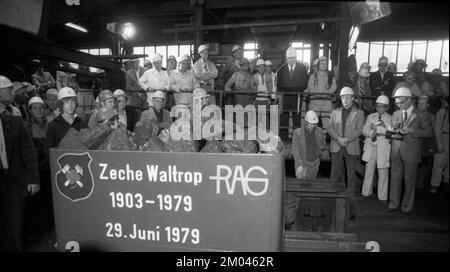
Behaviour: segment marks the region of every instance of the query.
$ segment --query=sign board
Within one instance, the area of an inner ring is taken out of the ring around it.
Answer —
[[[228,154],[90,151],[79,151],[50,149],[53,198],[57,241],[61,251],[245,251],[280,251],[283,223],[284,161],[282,156],[277,154]]]

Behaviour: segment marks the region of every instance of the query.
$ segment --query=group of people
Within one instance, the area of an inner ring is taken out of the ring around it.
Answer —
[[[412,63],[406,73],[404,81],[396,82],[394,73],[387,71],[388,59],[382,56],[379,60],[379,71],[371,72],[367,63],[362,64],[355,81],[346,83],[339,93],[341,107],[332,110],[332,103],[326,100],[327,96],[318,96],[318,102],[314,102],[317,96],[310,98],[308,110],[305,115],[303,127],[293,131],[292,151],[295,162],[295,174],[298,179],[313,179],[317,177],[323,151],[329,152],[331,156],[331,169],[330,180],[336,182],[346,180],[348,191],[351,197],[349,215],[351,220],[356,216],[356,203],[360,193],[363,198],[372,196],[373,186],[377,186],[377,198],[386,205],[389,213],[399,210],[406,214],[410,214],[413,208],[415,192],[424,188],[424,181],[430,181],[430,192],[435,194],[443,181],[448,190],[449,177],[448,160],[448,81],[436,69],[430,74],[425,73],[426,64],[421,60]],[[327,70],[322,68],[322,73],[312,72],[305,94],[314,89],[310,86],[321,86],[313,83],[322,77],[321,93],[333,93],[336,88],[334,80],[327,83]],[[292,196],[287,196],[286,228],[295,228],[295,216],[299,200]],[[357,170],[361,163],[361,159],[365,163],[361,193],[356,191]],[[324,109],[330,112],[328,122],[322,121],[322,126],[318,128],[319,118],[317,113],[313,108],[321,106],[317,111],[322,113]],[[329,147],[325,142],[322,130],[330,137]],[[373,95],[377,96],[375,101],[369,99]]]
[[[257,59],[252,72],[249,60],[243,57],[243,48],[236,44],[232,49],[233,58],[219,70],[209,59],[209,47],[201,44],[198,49],[199,59],[192,64],[191,56],[183,55],[178,60],[173,56],[168,57],[167,68],[162,68],[162,56],[156,53],[142,68],[138,60],[130,61],[127,65],[125,90],[101,90],[97,97],[97,108],[85,119],[77,115],[79,92],[68,83],[58,84],[49,73],[40,69],[32,77],[33,84],[25,82],[12,82],[6,77],[0,76],[0,194],[1,246],[3,250],[22,250],[22,227],[29,239],[35,229],[28,230],[24,214],[32,214],[27,220],[44,219],[43,225],[52,225],[53,214],[41,211],[51,211],[51,198],[49,148],[57,147],[70,128],[78,130],[95,127],[102,123],[114,128],[122,126],[133,132],[138,122],[149,119],[168,125],[173,121],[168,110],[175,106],[190,109],[197,98],[203,106],[216,103],[215,91],[218,85],[227,93],[226,104],[239,105],[266,105],[281,102],[280,136],[283,141],[292,138],[296,178],[316,178],[323,152],[331,154],[331,180],[337,182],[345,181],[352,197],[350,215],[356,216],[356,172],[361,160],[367,162],[361,195],[369,197],[372,193],[375,168],[378,176],[377,194],[380,201],[386,202],[389,212],[399,209],[408,214],[413,208],[415,187],[420,187],[427,173],[431,173],[431,192],[435,193],[442,180],[448,185],[448,84],[438,71],[428,74],[422,61],[418,61],[410,66],[404,81],[396,82],[394,74],[387,70],[388,62],[386,57],[379,58],[379,71],[371,72],[367,63],[362,64],[356,77],[350,77],[336,97],[338,82],[337,70],[329,71],[327,58],[321,57],[314,61],[310,71],[304,63],[297,61],[297,51],[291,47],[286,50],[286,62],[275,71],[271,60]],[[434,138],[436,144],[425,151],[424,143]],[[391,116],[393,108],[391,96],[398,108]],[[281,99],[275,99],[275,92],[283,92]],[[295,210],[298,202],[293,200],[290,207]],[[375,96],[377,100],[364,99],[365,96]],[[303,123],[301,119],[303,107],[306,111]],[[431,154],[424,160],[425,152],[431,150]],[[286,218],[286,224],[292,224],[292,218]],[[337,101],[342,107],[332,109]],[[402,195],[402,183],[406,188]],[[324,136],[329,135],[329,144]]]

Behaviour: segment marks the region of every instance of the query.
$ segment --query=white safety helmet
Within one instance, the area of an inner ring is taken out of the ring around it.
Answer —
[[[151,61],[152,63],[160,61],[162,61],[162,59],[161,55],[157,53],[157,55],[156,53],[153,57],[152,55]]]
[[[238,50],[243,48],[239,45],[234,45],[232,49],[232,52],[236,52],[234,51]]]
[[[288,58],[292,57],[296,57],[297,56],[297,52],[296,51],[293,47],[289,47],[286,52],[286,57]]]
[[[258,59],[256,62],[256,67],[261,65],[265,65],[265,63],[263,59]]]
[[[377,99],[375,103],[378,104],[390,105],[389,104],[389,98],[385,95],[380,95]]]
[[[157,92],[156,90],[153,94],[153,97],[151,98],[159,98],[166,99],[166,96],[164,92],[159,90]]]
[[[208,46],[205,44],[201,45],[198,47],[198,53],[200,53],[204,50],[209,50]]]
[[[193,99],[199,99],[208,97],[211,96],[207,94],[206,90],[205,90],[201,88],[198,88],[193,91]]]
[[[412,97],[412,95],[410,89],[409,89],[405,87],[402,87],[398,89],[395,92],[394,96],[393,96],[394,98],[401,97]]]
[[[0,88],[5,88],[12,87],[13,85],[13,84],[7,77],[0,75]]]
[[[77,97],[75,90],[69,87],[64,87],[60,89],[58,93],[58,100],[60,100],[64,98],[73,97]]]
[[[47,96],[50,95],[58,96],[58,90],[54,88],[49,88],[46,93]]]
[[[317,124],[319,121],[319,120],[316,113],[313,111],[311,110],[307,112],[305,116],[305,120],[309,123],[313,124]]]
[[[28,107],[29,107],[33,104],[35,103],[39,103],[45,105],[45,104],[41,97],[37,96],[35,96],[31,98],[28,103]]]
[[[273,64],[270,60],[266,60],[265,63],[266,66],[273,66]]]
[[[340,96],[346,95],[350,95],[354,96],[354,94],[353,90],[349,87],[343,87],[340,92]]]
[[[190,62],[190,56],[186,54],[185,54],[181,56],[180,61],[181,62],[186,61]]]
[[[113,96],[117,98],[117,97],[122,96],[126,97],[126,93],[122,90],[120,89],[118,89],[114,91]]]

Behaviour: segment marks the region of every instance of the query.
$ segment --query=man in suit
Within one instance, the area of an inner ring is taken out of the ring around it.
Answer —
[[[287,63],[284,64],[277,72],[277,90],[284,92],[294,92],[298,93],[302,92],[306,89],[308,80],[306,67],[301,63],[297,61],[296,51],[293,47],[289,47],[286,52]],[[301,103],[301,97],[297,94],[283,94],[283,104],[281,108],[282,112],[280,118],[280,136],[283,141],[287,141],[291,136],[289,132],[289,117],[292,113],[292,119],[293,129],[300,127]]]
[[[391,96],[396,83],[395,77],[393,73],[387,70],[388,65],[389,65],[387,57],[383,56],[379,60],[378,66],[379,70],[375,72],[370,73],[370,87],[372,91],[372,95],[375,96],[385,95],[389,97]]]
[[[146,70],[144,68],[140,67],[140,63],[139,59],[131,60],[131,68],[126,73],[126,86],[125,88],[129,95],[128,105],[137,108],[141,113],[141,109],[145,104],[146,99],[145,94],[146,93],[140,92],[135,91],[141,91],[142,89],[139,83],[139,78],[143,75]]]
[[[347,182],[347,189],[350,195],[350,219],[355,219],[356,211],[355,186],[356,182],[356,167],[361,151],[359,140],[359,136],[362,135],[364,123],[364,112],[361,110],[353,107],[354,101],[354,95],[353,90],[349,87],[343,87],[340,92],[340,96],[343,107],[333,110],[330,117],[330,121],[327,130],[331,138],[330,146],[331,160],[331,176],[330,178],[332,182],[338,182],[344,173],[342,172],[343,160],[345,159]]]
[[[391,212],[400,208],[405,214],[409,214],[413,208],[416,178],[418,165],[422,159],[421,138],[428,137],[432,137],[432,126],[430,120],[423,115],[418,109],[413,106],[411,92],[408,88],[402,87],[397,90],[394,96],[395,102],[400,109],[393,113],[391,125],[387,128],[390,132],[396,133],[396,137],[392,136],[391,153],[391,180],[389,196],[389,206],[387,212]],[[401,201],[403,178],[405,186],[402,202]]]
[[[22,251],[22,227],[24,219],[24,214],[25,200],[28,194],[33,195],[40,190],[39,169],[37,154],[33,145],[32,139],[29,134],[22,119],[12,115],[12,111],[10,105],[13,99],[12,92],[12,83],[5,76],[0,76],[0,182],[0,230],[4,231],[0,238],[0,251]]]

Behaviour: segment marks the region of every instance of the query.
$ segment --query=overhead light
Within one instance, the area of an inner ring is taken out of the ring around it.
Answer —
[[[116,35],[120,35],[124,40],[129,40],[135,37],[136,31],[135,26],[131,23],[123,23],[123,24],[112,22],[114,23],[109,23],[106,25],[106,29],[110,32]]]
[[[126,23],[121,26],[120,33],[125,40],[129,40],[135,37],[136,31],[135,26],[131,23]]]
[[[88,31],[87,29],[83,27],[73,23],[69,22],[65,24],[66,26],[77,30],[83,32],[87,33]]]

